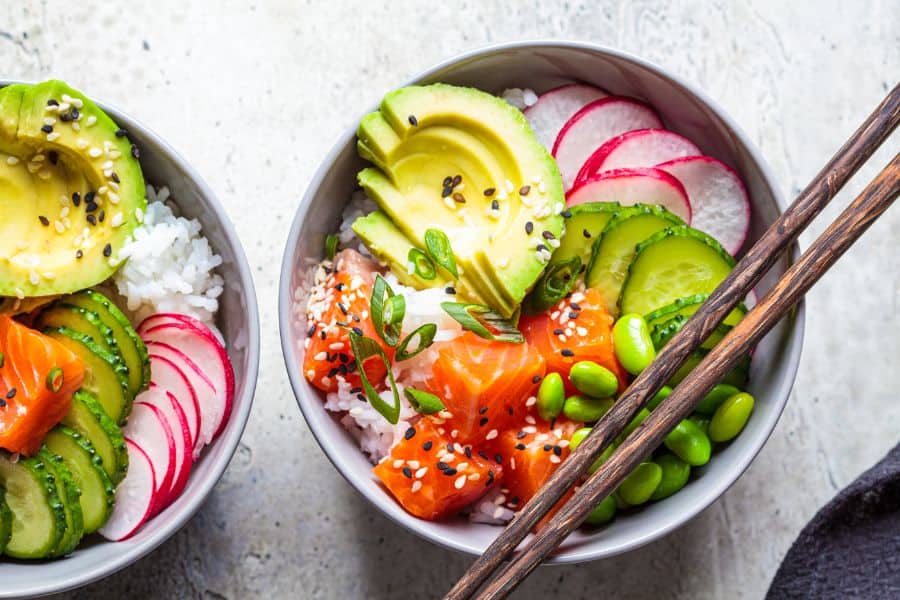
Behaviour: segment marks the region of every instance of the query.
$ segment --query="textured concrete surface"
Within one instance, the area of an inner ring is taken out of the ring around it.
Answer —
[[[157,130],[197,166],[232,214],[254,268],[264,324],[262,367],[255,408],[240,450],[212,497],[191,524],[144,561],[72,597],[130,598],[428,598],[447,588],[470,560],[428,545],[378,516],[332,469],[307,430],[284,376],[275,315],[278,266],[293,210],[321,157],[368,104],[413,73],[458,52],[493,42],[540,37],[592,40],[640,54],[701,85],[739,121],[768,158],[786,195],[794,196],[900,76],[900,13],[896,1],[739,2],[663,1],[524,2],[516,0],[454,2],[239,0],[78,2],[20,0],[0,3],[0,77],[38,79],[56,76],[121,107]],[[900,253],[900,210],[893,208],[810,295],[806,348],[794,395],[770,442],[742,479],[690,524],[659,542],[621,557],[592,564],[539,570],[516,594],[521,598],[724,598],[760,598],[792,540],[817,508],[900,439]],[[830,218],[900,147],[896,135],[825,215]]]

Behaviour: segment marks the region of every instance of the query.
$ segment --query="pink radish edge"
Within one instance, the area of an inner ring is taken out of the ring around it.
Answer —
[[[150,458],[157,476],[157,485],[151,517],[158,512],[157,508],[165,499],[170,489],[175,476],[176,456],[175,437],[168,420],[158,407],[145,402],[135,402],[127,424],[123,431],[125,438],[129,439],[142,448]],[[141,428],[143,421],[138,419],[137,411],[143,408],[151,412],[146,418],[153,418],[163,433],[163,440],[154,439],[154,432],[145,428]],[[163,448],[158,444],[164,441],[166,445],[165,449],[167,462],[163,465],[162,456]],[[163,475],[161,467],[166,467]]]
[[[99,531],[104,538],[115,542],[123,541],[135,535],[149,518],[155,503],[156,493],[156,474],[151,459],[144,450],[131,440],[126,439],[125,443],[129,459],[129,473],[116,490],[116,500],[112,515],[105,525]]]
[[[539,142],[549,149],[554,143],[561,129],[572,116],[585,105],[595,100],[609,96],[608,92],[592,85],[581,83],[570,83],[549,90],[540,95],[536,103],[524,109],[524,113],[530,124]]]
[[[566,194],[567,207],[587,202],[617,202],[625,206],[637,204],[659,204],[683,220],[687,224],[691,224],[692,216],[688,195],[684,187],[674,176],[655,168],[643,168],[639,169],[622,169],[605,171],[592,177]],[[631,179],[636,185],[652,183],[654,187],[659,186],[657,193],[667,193],[668,197],[654,197],[654,190],[638,192],[633,200],[612,195],[617,190],[611,186],[605,191],[606,186],[628,185]],[[598,189],[603,193],[611,194],[600,198],[589,196]]]
[[[202,416],[198,398],[192,383],[180,367],[167,357],[151,353],[149,357],[151,362],[151,388],[157,387],[172,393],[181,404],[186,416],[193,415],[193,421],[188,417],[189,426],[192,421],[195,425],[191,432],[191,441],[192,447],[199,438],[202,425]],[[160,369],[167,369],[177,378],[177,383],[181,383],[181,389],[172,389],[175,385],[166,383],[167,378],[159,377]],[[182,400],[182,391],[188,398]],[[154,372],[154,364],[160,366]]]

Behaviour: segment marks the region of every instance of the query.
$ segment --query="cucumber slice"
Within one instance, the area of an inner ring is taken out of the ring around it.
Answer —
[[[76,549],[84,534],[83,516],[80,504],[81,492],[63,458],[52,453],[44,447],[36,455],[47,464],[49,470],[53,472],[58,495],[63,505],[66,521],[66,530],[62,538],[49,556],[54,557],[65,557]]]
[[[55,303],[45,310],[41,312],[35,324],[39,329],[65,327],[89,336],[104,350],[121,358],[116,341],[111,328],[106,325],[95,312],[79,307],[68,306]]]
[[[620,294],[618,303],[621,313],[645,314],[687,296],[712,292],[731,271],[735,263],[734,259],[710,236],[686,226],[677,226],[660,231],[638,245]]]
[[[665,322],[677,316],[691,317],[707,299],[710,294],[695,294],[695,295],[679,299],[672,303],[647,314],[644,318],[651,330],[655,326]],[[723,321],[724,325],[734,326],[746,315],[747,309],[743,304],[739,304]]]
[[[594,246],[586,277],[586,286],[599,290],[607,310],[613,317],[618,315],[617,301],[628,272],[629,265],[634,257],[637,245],[656,233],[669,227],[684,225],[681,219],[660,206],[636,205],[622,210],[613,217],[607,225],[600,238]]]
[[[122,357],[129,371],[128,375],[129,391],[133,397],[148,387],[151,377],[149,355],[145,345],[134,329],[129,320],[113,302],[101,293],[91,290],[84,290],[64,298],[63,302],[67,305],[77,306],[96,313],[105,324],[111,329]]]
[[[682,315],[677,315],[669,320],[658,324],[653,327],[650,334],[655,347],[658,350],[670,341],[680,330],[689,319],[689,317]],[[712,349],[733,327],[723,324],[718,325],[705,341],[701,344],[701,348],[706,349]]]
[[[68,414],[62,419],[61,423],[78,432],[90,441],[101,460],[105,472],[115,486],[123,480],[127,472],[128,458],[124,438],[121,430],[104,411],[96,397],[82,389],[76,392],[73,396],[72,405]]]
[[[741,388],[746,384],[749,377],[750,360],[750,356],[744,356],[740,360],[737,366],[718,383],[726,383]],[[679,383],[699,364],[709,351],[705,349],[697,349],[672,377],[668,383],[669,387],[674,387]]]
[[[113,421],[119,424],[124,423],[130,411],[132,398],[128,390],[128,370],[124,363],[116,356],[104,350],[89,336],[65,327],[43,329],[43,333],[57,340],[81,358],[88,368],[82,388],[94,394],[99,400],[103,408]]]
[[[25,458],[21,457],[14,462],[9,454],[0,451],[0,484],[6,489],[5,500],[12,515],[12,534],[4,551],[7,556],[20,559],[41,559],[47,557],[56,548],[63,537],[67,528],[65,510],[59,496],[53,472],[40,457]]]
[[[622,206],[613,202],[591,202],[573,206],[567,210],[572,215],[565,219],[566,232],[560,240],[560,245],[553,253],[550,264],[563,261],[573,256],[578,256],[582,265],[586,266],[589,262],[594,242],[598,239],[607,224],[617,212],[622,210]]]
[[[95,532],[103,526],[111,515],[115,498],[115,488],[103,467],[103,462],[90,440],[78,432],[66,426],[59,426],[49,432],[44,442],[47,449],[54,454],[63,458],[81,492],[80,503],[83,516],[84,532],[88,534]]]
[[[5,492],[4,488],[0,487],[0,555],[2,555],[11,536],[12,530],[12,514],[8,506],[5,501]]]

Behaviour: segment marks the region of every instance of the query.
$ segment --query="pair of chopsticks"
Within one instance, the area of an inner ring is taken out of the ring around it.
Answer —
[[[845,184],[891,134],[900,122],[900,85],[896,86],[797,198],[752,247],[710,297],[661,351],[653,363],[634,380],[593,430],[446,595],[445,600],[504,598],[520,583],[581,523],[601,500],[614,491],[624,478],[662,443],[665,436],[691,412],[704,395],[744,357],[893,202],[900,191],[900,153],[884,169],[801,256],[766,295],[616,450],[519,554],[513,554],[520,543],[571,487],[577,484],[608,445],[681,366],[688,357],[745,296]],[[494,573],[505,561],[509,561],[501,571]]]

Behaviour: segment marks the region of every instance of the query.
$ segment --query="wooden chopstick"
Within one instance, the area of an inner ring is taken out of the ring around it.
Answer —
[[[664,347],[655,360],[627,389],[604,417],[593,428],[592,432],[554,473],[541,489],[517,515],[447,594],[446,599],[459,600],[470,598],[511,554],[537,523],[552,509],[567,490],[583,477],[588,468],[642,407],[674,373],[693,351],[746,295],[761,277],[897,126],[900,116],[900,86],[898,84],[825,166],[795,201],[773,224],[739,262],[732,272],[670,342]]]
[[[661,445],[666,435],[683,419],[689,416],[699,402],[764,336],[798,301],[892,203],[900,192],[900,153],[878,176],[782,277],[757,306],[752,309],[624,442],[616,450],[608,460],[589,478],[572,499],[549,522],[533,542],[494,579],[477,598],[492,599],[505,597],[588,516],[598,502],[610,494],[636,466]]]

